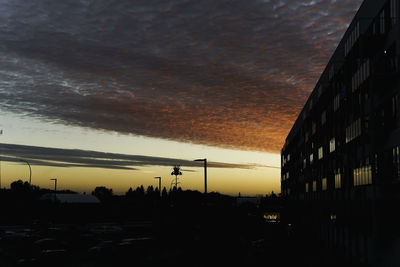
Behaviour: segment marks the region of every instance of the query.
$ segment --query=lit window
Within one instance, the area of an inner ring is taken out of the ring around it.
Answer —
[[[313,180],[312,187],[313,192],[316,192],[317,190],[317,183],[318,182],[314,181]]]
[[[309,183],[305,183],[305,192],[308,193],[309,191]]]
[[[336,172],[335,177],[335,189],[340,189],[341,187],[341,177],[340,170],[339,168]]]
[[[313,154],[310,154],[310,164],[314,163],[313,162]]]
[[[329,149],[330,153],[334,151],[335,151],[335,138],[332,138],[330,141],[330,145]]]
[[[322,159],[323,157],[323,147],[320,147],[318,150],[318,159]]]
[[[358,186],[372,184],[372,169],[370,165],[366,165],[368,166],[362,166],[353,170],[353,178],[354,186]]]
[[[306,167],[307,161],[305,158],[303,161],[303,169],[307,168]]]
[[[342,183],[340,173],[336,173],[338,174],[335,174],[335,188],[337,189],[341,188],[342,185],[340,184]]]
[[[322,181],[322,190],[325,191],[327,190],[327,178],[323,178]]]

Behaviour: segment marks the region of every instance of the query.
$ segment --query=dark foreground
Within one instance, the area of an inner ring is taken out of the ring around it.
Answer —
[[[234,208],[229,210],[212,207],[205,207],[196,210],[196,215],[193,211],[176,208],[170,208],[156,215],[149,221],[100,222],[80,224],[76,223],[47,225],[37,222],[31,225],[2,227],[2,236],[0,242],[0,267],[13,266],[139,266],[174,265],[207,266],[211,264],[225,266],[261,266],[291,266],[295,265],[308,266],[333,266],[341,262],[332,262],[332,256],[326,257],[318,246],[312,245],[306,240],[296,240],[290,236],[290,227],[279,222],[267,221],[258,213],[249,213],[247,209]]]
[[[0,267],[39,266],[60,266],[64,267],[81,266],[169,266],[176,265],[207,266],[211,265],[232,266],[345,266],[345,261],[316,242],[312,242],[306,238],[296,238],[291,225],[265,217],[266,213],[281,213],[282,201],[275,196],[266,198],[256,205],[249,203],[240,206],[235,198],[216,194],[203,195],[193,191],[176,191],[160,198],[157,193],[152,196],[148,193],[128,193],[124,196],[103,198],[101,203],[93,205],[71,204],[64,204],[48,201],[43,202],[33,193],[7,191],[0,195],[2,203],[9,203],[3,206],[0,219]]]

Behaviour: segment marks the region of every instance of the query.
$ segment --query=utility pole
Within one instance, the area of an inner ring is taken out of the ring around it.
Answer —
[[[197,159],[193,161],[203,161],[204,163],[204,193],[207,194],[207,159],[206,158],[202,159]]]
[[[161,198],[161,177],[154,177],[154,179],[159,179],[159,194]]]
[[[57,178],[53,178],[49,180],[53,180],[55,182],[54,189],[54,202],[56,202],[56,198],[57,184]]]

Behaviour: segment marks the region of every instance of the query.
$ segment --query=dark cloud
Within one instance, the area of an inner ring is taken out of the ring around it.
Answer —
[[[322,0],[206,1],[182,0],[178,1],[150,0],[142,1],[110,0],[52,1],[38,0],[0,0],[0,109],[25,114],[60,123],[160,138],[233,148],[277,152],[310,92],[362,0]]]
[[[58,167],[83,167],[100,168],[115,169],[136,170],[141,167],[146,166],[166,166],[171,167],[177,164],[186,167],[201,167],[203,163],[196,162],[189,160],[169,158],[135,155],[131,155],[82,150],[72,149],[65,149],[9,144],[0,144],[1,157],[1,161],[21,162],[21,159],[28,161],[30,165],[36,165]],[[213,168],[228,168],[251,169],[259,167],[270,167],[270,166],[251,164],[236,164],[217,162],[208,162],[206,166]],[[186,169],[185,171],[194,171]]]

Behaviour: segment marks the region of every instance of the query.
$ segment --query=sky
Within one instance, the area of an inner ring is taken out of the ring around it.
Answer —
[[[280,150],[288,133],[316,82],[362,1],[360,0],[259,0],[243,1],[145,0],[141,1],[121,0],[75,0],[67,1],[27,0],[0,0],[0,123],[1,187],[7,187],[16,179],[29,180],[29,167],[18,159],[24,159],[31,163],[32,183],[47,188],[52,186],[51,178],[58,177],[58,188],[90,193],[95,186],[104,185],[123,195],[129,187],[158,185],[153,176],[161,176],[163,184],[168,190],[171,186],[173,165],[181,164],[183,174],[180,180],[183,189],[204,191],[202,163],[193,159],[206,158],[210,162],[208,170],[208,190],[233,195],[263,195],[272,191],[280,192]]]

